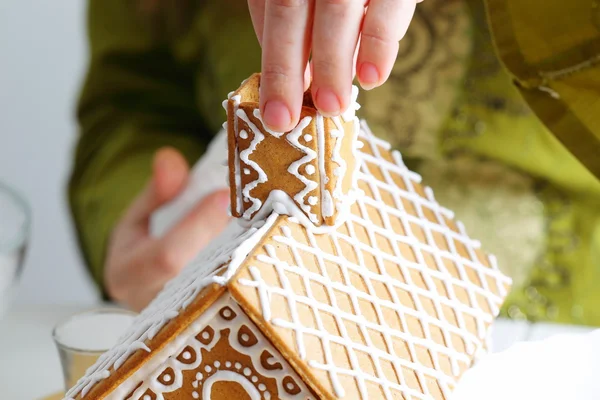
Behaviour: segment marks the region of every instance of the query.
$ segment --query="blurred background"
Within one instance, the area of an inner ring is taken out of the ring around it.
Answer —
[[[21,193],[30,204],[33,212],[32,234],[25,266],[15,306],[50,304],[92,304],[98,299],[79,255],[71,225],[65,191],[76,134],[76,125],[74,121],[74,105],[86,60],[85,29],[85,2],[78,0],[66,0],[60,1],[0,0],[0,180]]]

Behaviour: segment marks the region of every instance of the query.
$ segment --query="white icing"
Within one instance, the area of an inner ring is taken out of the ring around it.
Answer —
[[[236,202],[235,206],[237,215],[241,214],[243,208],[242,199],[241,183],[240,168],[240,160],[239,147],[236,140],[234,160],[234,175],[236,195]],[[239,95],[233,96],[233,91],[227,96],[233,103],[233,113],[234,117],[237,114],[241,100],[241,96]],[[239,131],[239,124],[237,118],[234,118],[234,133]]]
[[[481,244],[467,237],[463,224],[457,223],[458,233],[448,227],[444,218],[451,218],[453,214],[436,203],[431,189],[425,189],[425,197],[421,197],[415,190],[414,184],[420,181],[420,176],[408,170],[397,152],[393,156],[395,163],[387,161],[380,153],[380,148],[389,149],[389,144],[374,137],[364,123],[360,138],[367,143],[373,155],[362,153],[357,156],[361,171],[356,175],[359,182],[370,187],[373,196],[357,194],[356,203],[360,212],[348,216],[344,230],[328,231],[335,252],[329,253],[319,247],[313,230],[306,229],[308,244],[298,242],[287,225],[280,226],[282,234],[271,237],[280,247],[287,248],[293,256],[289,259],[280,259],[272,245],[265,245],[266,256],[260,254],[255,258],[263,264],[272,265],[276,272],[276,279],[263,280],[258,267],[249,264],[250,279],[240,279],[239,284],[256,288],[263,319],[277,328],[292,330],[296,345],[292,350],[312,368],[324,371],[329,375],[334,395],[341,399],[346,394],[340,377],[347,376],[356,379],[361,397],[367,399],[367,382],[380,385],[387,400],[394,398],[399,392],[410,398],[423,399],[432,397],[426,383],[427,377],[437,380],[443,393],[449,396],[457,376],[469,366],[476,352],[482,348],[486,339],[486,327],[497,314],[504,295],[504,285],[511,281],[501,274],[493,257],[489,258],[490,268],[481,264],[474,252]],[[322,339],[324,362],[315,359],[303,340],[306,335]],[[272,301],[287,301],[290,319],[272,318]],[[403,369],[415,370],[424,392],[412,389],[405,384]],[[351,366],[335,365],[332,344],[346,349]],[[359,327],[366,344],[353,342],[342,321],[349,321]],[[383,309],[394,311],[405,329],[396,330],[385,324]],[[373,360],[374,374],[363,371],[358,364],[358,353],[369,354]],[[414,336],[407,331],[408,316],[420,321],[425,338]],[[330,314],[336,321],[341,334],[332,334],[325,327],[319,314]],[[378,322],[366,319],[359,308],[359,299],[373,305]],[[312,310],[318,327],[306,326],[299,313],[300,305]],[[432,356],[433,369],[418,362],[416,347],[428,349]],[[407,343],[411,358],[405,359],[395,355],[393,339]],[[325,271],[328,264],[339,265],[344,281],[333,281]],[[318,301],[313,295],[311,282],[325,289],[330,303]],[[351,300],[352,311],[342,310],[337,304],[335,293],[342,293]],[[383,351],[372,343],[370,331],[380,333],[389,351]],[[443,318],[443,305],[455,310],[458,327]],[[400,383],[390,380],[383,370],[384,359],[392,365]],[[356,263],[345,257],[341,246],[344,242],[352,246],[357,257]],[[416,262],[408,261],[400,251],[400,244],[409,245],[416,258]],[[450,250],[439,249],[433,238],[433,231],[442,234]],[[360,276],[367,288],[367,292],[355,288],[350,282],[350,275]],[[378,298],[374,283],[387,287],[391,299]],[[414,302],[415,308],[402,304],[397,292],[409,293]],[[397,234],[391,226],[391,217],[399,218],[406,235]],[[379,211],[382,222],[380,226],[369,219],[367,207]],[[435,343],[431,329],[435,325],[442,333],[445,345]],[[441,354],[450,359],[451,373],[446,375],[440,364]],[[392,253],[379,249],[376,235],[388,240]],[[319,273],[304,265],[302,254],[309,255],[308,260],[316,260]],[[476,322],[476,332],[472,333],[467,329],[464,315],[470,315]],[[355,231],[359,226],[366,230],[369,239],[366,243],[358,240]],[[425,232],[426,243],[420,242],[412,231],[415,224]],[[379,273],[366,266],[363,253],[375,259]],[[468,294],[469,304],[461,303],[454,288],[461,288]],[[411,271],[419,272],[426,285],[424,289],[412,280]],[[379,168],[384,178],[381,182],[368,171],[370,164]],[[430,268],[423,257],[423,253],[431,254],[438,266],[437,270]],[[459,337],[465,344],[466,352],[456,350],[451,337]],[[396,280],[386,271],[396,267],[407,282]],[[443,263],[446,259],[456,266],[459,276],[455,278]],[[437,315],[427,313],[421,298],[430,300]],[[468,257],[461,257],[455,246],[455,239],[467,249]],[[414,204],[417,215],[413,215],[405,209],[402,198]],[[448,297],[437,292],[434,279],[443,282]],[[438,223],[429,221],[422,211],[425,207],[435,214]],[[477,273],[480,283],[473,283],[467,275],[467,267]],[[488,289],[488,278],[495,282],[500,291],[498,296]],[[380,197],[383,190],[392,196],[394,203],[389,205]],[[293,286],[287,276],[298,276],[304,287]],[[406,190],[401,189],[394,181],[392,174],[403,181]],[[476,296],[486,301],[491,313],[483,308]],[[288,223],[299,223],[298,219],[290,218]]]
[[[151,359],[138,370],[132,377],[128,378],[106,397],[107,400],[115,400],[123,398],[135,389],[131,398],[138,399],[149,389],[157,395],[157,400],[164,400],[164,394],[174,392],[183,386],[183,372],[196,369],[202,364],[202,350],[209,351],[221,340],[220,332],[225,329],[230,329],[229,343],[237,351],[250,357],[252,361],[252,366],[260,376],[276,379],[280,398],[294,400],[315,400],[299,377],[246,315],[230,296],[224,296],[216,302],[163,349],[153,354]],[[213,384],[220,381],[237,382],[254,398],[260,398],[259,391],[265,391],[266,387],[252,371],[249,367],[244,367],[238,362],[226,361],[222,363],[216,360],[212,366],[206,365],[204,369],[207,375],[198,372],[192,385],[197,391],[202,393],[202,399],[210,399],[210,394]],[[242,325],[250,329],[257,340],[257,344],[246,348],[237,341],[237,333]],[[260,358],[263,350],[268,350],[277,363],[282,364],[282,369],[267,370],[262,365]],[[205,344],[195,339],[196,335],[208,325],[212,327],[215,333],[210,342]],[[189,346],[197,358],[193,364],[185,364],[178,361],[177,356]],[[291,376],[301,389],[300,393],[292,395],[285,391],[283,380],[287,376]],[[218,314],[223,307],[229,307],[236,315],[231,321],[224,321]],[[171,368],[175,375],[172,379],[163,379],[168,385],[161,384],[158,379],[167,368]]]
[[[304,175],[300,173],[300,169],[303,165],[312,163],[316,159],[317,155],[316,152],[308,147],[301,144],[299,139],[302,134],[304,129],[309,125],[312,120],[312,117],[304,117],[299,123],[286,137],[289,143],[304,153],[305,155],[297,161],[292,162],[288,168],[288,172],[289,172],[303,183],[305,186],[301,191],[294,195],[294,199],[311,221],[311,222],[315,224],[319,222],[317,215],[312,212],[312,208],[316,203],[312,204],[306,200],[306,196],[313,191],[319,186],[317,182],[304,176]]]
[[[249,175],[251,173],[250,169],[246,168],[244,168],[244,170],[243,170],[245,175]]]
[[[322,204],[326,204],[326,197],[328,192],[325,185],[328,183],[328,178],[326,173],[325,162],[325,137],[324,118],[321,114],[317,113],[315,122],[316,128],[317,140],[321,145],[317,146],[318,158],[318,164],[320,188],[321,198]],[[324,207],[326,206],[322,205],[322,214],[325,216],[330,216],[334,214],[327,215]]]
[[[243,198],[253,204],[243,212],[243,218],[250,219],[253,214],[261,208],[262,204],[261,200],[251,195],[252,190],[261,184],[267,182],[268,178],[266,174],[259,164],[252,160],[250,160],[250,155],[255,151],[258,144],[264,140],[264,135],[248,117],[243,110],[239,109],[237,112],[237,116],[245,122],[250,128],[254,136],[248,148],[240,152],[240,157],[243,162],[254,169],[258,175],[257,179],[245,185],[242,189]]]
[[[336,219],[336,223],[330,226],[328,225],[314,226],[305,214],[301,211],[293,200],[289,196],[286,192],[279,190],[272,190],[259,211],[255,215],[251,220],[238,219],[239,224],[244,227],[251,226],[263,220],[274,213],[278,215],[286,215],[299,222],[313,233],[318,234],[323,234],[334,231],[340,226],[344,224],[349,212],[348,208],[342,211],[347,214],[344,214],[339,218]],[[355,191],[351,193],[352,198],[351,202],[354,201],[354,196],[361,193],[360,191]]]
[[[358,118],[356,118],[355,113],[360,107],[356,102],[358,91],[357,87],[353,86],[351,107],[339,117],[335,117],[331,118],[335,126],[329,133],[332,139],[335,139],[335,143],[332,153],[331,161],[339,166],[333,171],[333,175],[337,178],[333,193],[324,186],[330,181],[326,174],[325,167],[325,150],[324,145],[318,147],[319,158],[318,163],[320,176],[326,178],[321,180],[321,212],[324,217],[331,217],[336,215],[337,225],[342,224],[347,216],[357,194],[356,177],[356,173],[359,163],[357,159],[356,146],[352,146],[352,152],[356,168],[349,172],[346,161],[341,153],[341,147],[346,133],[343,126],[343,122],[348,122],[353,121],[353,135],[352,142],[357,143],[357,136],[360,129]],[[318,114],[316,119],[317,139],[320,143],[325,143],[325,131],[323,117]],[[348,193],[344,193],[343,188],[343,184],[344,178],[347,173],[352,173],[352,184]],[[308,226],[312,232],[316,232],[312,227]]]
[[[260,393],[253,384],[248,381],[245,377],[231,371],[219,371],[208,379],[203,386],[203,399],[211,400],[211,395],[212,385],[217,382],[221,381],[230,382],[234,382],[240,384],[246,391],[250,396],[252,400],[260,400]]]
[[[300,137],[306,142],[312,141],[313,137],[309,134],[304,134],[303,130],[312,122],[312,117],[304,117],[296,127],[285,136],[288,142],[304,153],[302,157],[289,165],[288,171],[304,184],[304,188],[292,196],[297,204],[289,204],[286,200],[285,211],[291,215],[297,215],[291,207],[299,207],[307,217],[302,219],[303,223],[308,219],[307,228],[314,230],[322,222],[313,210],[318,204],[318,200],[309,202],[307,196],[320,186],[321,206],[321,214],[326,217],[336,216],[341,220],[347,213],[343,211],[350,206],[354,198],[350,193],[344,193],[342,186],[346,173],[354,174],[356,170],[348,171],[346,162],[341,154],[341,150],[344,134],[343,122],[355,121],[355,136],[358,131],[358,120],[355,115],[356,110],[360,107],[356,102],[358,89],[353,86],[351,104],[341,116],[333,118],[336,128],[331,133],[331,138],[336,140],[333,151],[332,160],[339,166],[331,172],[337,177],[335,186],[331,192],[326,186],[330,178],[326,173],[325,146],[326,140],[324,127],[323,116],[317,112],[315,123],[317,131],[317,138],[318,143],[316,152],[300,142]],[[238,155],[238,148],[235,149],[235,158],[239,158],[258,173],[258,178],[242,187],[237,203],[243,200],[252,204],[242,214],[243,202],[237,210],[244,220],[257,221],[255,213],[265,206],[262,200],[252,196],[251,191],[268,180],[264,170],[255,162],[250,160],[251,154],[255,151],[257,146],[265,138],[261,130],[280,139],[285,133],[272,131],[265,126],[258,109],[253,109],[253,115],[260,123],[260,128],[250,121],[244,110],[236,108],[234,118],[236,125],[234,129],[238,132],[238,119],[242,119],[248,125],[254,136],[250,146]],[[234,172],[236,182],[241,180],[241,174],[249,175],[248,169],[240,170],[237,166]],[[316,160],[319,171],[319,180],[309,178],[316,173],[316,168],[311,164]],[[245,140],[249,136],[247,131],[243,130],[237,135]],[[259,214],[264,216],[269,215],[273,209],[268,209]],[[300,172],[302,165],[306,174]]]
[[[146,309],[134,319],[129,330],[120,338],[119,344],[101,355],[98,360],[66,395],[64,399],[72,399],[80,392],[84,395],[97,383],[109,377],[111,368],[118,370],[129,357],[139,349],[150,351],[144,342],[155,337],[163,326],[172,319],[178,316],[180,311],[188,307],[203,288],[215,283],[221,285],[225,285],[235,273],[247,255],[261,239],[277,219],[275,214],[263,222],[259,222],[253,226],[243,227],[233,221],[224,232],[200,253],[178,276],[168,283],[165,287]],[[141,374],[148,372],[152,365],[148,363],[141,367]]]
[[[341,118],[346,122],[349,122],[355,118],[356,118],[356,111],[360,109],[360,105],[357,102],[358,95],[359,91],[357,86],[353,85],[351,93],[351,100],[350,105],[346,111],[341,114]]]
[[[338,177],[334,190],[333,197],[336,199],[340,199],[343,197],[342,184],[343,178],[345,174],[347,169],[347,165],[343,158],[341,154],[341,148],[344,136],[344,131],[343,126],[339,118],[332,118],[333,122],[336,127],[337,128],[330,131],[330,136],[335,139],[335,145],[333,149],[332,156],[332,161],[336,163],[339,167],[335,169],[334,176]]]

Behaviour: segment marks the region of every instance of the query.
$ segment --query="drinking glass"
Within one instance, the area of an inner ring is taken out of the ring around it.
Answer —
[[[31,216],[30,208],[24,198],[6,185],[0,182],[0,320],[6,311],[15,295],[18,281],[22,271],[27,246],[30,234]]]
[[[136,313],[116,308],[104,308],[89,311],[74,315],[56,326],[52,333],[53,339],[57,347],[63,371],[64,382],[66,391],[76,384],[77,380],[83,376],[88,368],[94,364],[101,354],[108,350],[118,343],[119,339],[131,325]]]

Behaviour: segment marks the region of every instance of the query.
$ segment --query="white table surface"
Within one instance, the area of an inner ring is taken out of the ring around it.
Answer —
[[[91,308],[85,308],[74,306],[23,306],[14,308],[0,320],[0,387],[2,392],[0,398],[14,400],[35,400],[61,390],[62,382],[62,373],[58,356],[51,337],[52,328],[62,320],[73,314]],[[492,351],[501,351],[520,341],[541,340],[560,333],[569,333],[590,332],[590,328],[545,324],[532,324],[498,319],[495,324],[492,336]]]

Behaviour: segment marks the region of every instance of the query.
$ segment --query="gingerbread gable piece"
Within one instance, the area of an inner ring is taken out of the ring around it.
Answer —
[[[358,169],[352,178],[356,192],[341,222],[332,224],[322,219],[307,226],[308,211],[317,214],[322,205],[290,213],[289,201],[282,211],[276,204],[269,216],[241,224],[235,221],[165,288],[138,317],[119,345],[104,354],[68,394],[69,399],[390,399],[448,399],[459,377],[470,366],[476,354],[485,349],[487,331],[506,294],[510,281],[498,270],[493,257],[483,254],[478,242],[469,238],[460,223],[434,200],[432,190],[421,185],[419,176],[406,168],[399,154],[371,133],[365,123],[359,126],[355,120],[351,126],[361,145],[351,145]],[[250,208],[259,196],[246,187],[259,177],[251,172],[249,180],[241,181],[231,209],[235,213],[235,201],[240,201],[239,213]],[[239,141],[240,129],[234,129],[230,141],[230,168],[238,168],[236,154],[249,148]],[[248,117],[257,130],[243,135],[251,142],[257,133],[268,137],[257,118]],[[261,158],[249,151],[246,164],[261,166]],[[320,140],[328,135],[341,140],[338,133],[325,131]],[[308,123],[301,134],[314,134]],[[234,122],[230,108],[228,125]]]

